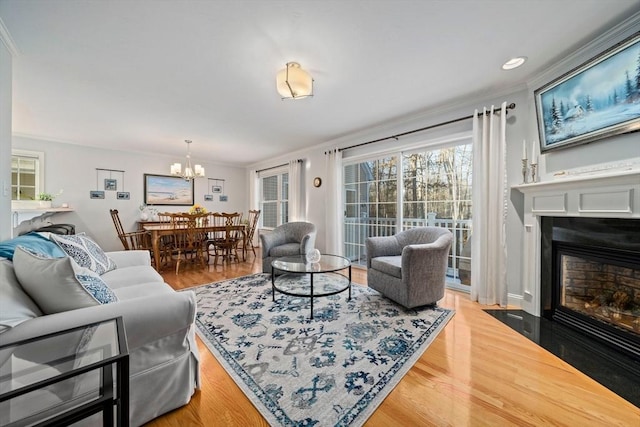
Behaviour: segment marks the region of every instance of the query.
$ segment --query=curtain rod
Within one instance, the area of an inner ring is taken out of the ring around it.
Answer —
[[[286,163],[282,164],[263,169],[257,170],[254,172],[258,173],[269,170],[278,168],[289,165],[289,163]],[[301,159],[297,159],[296,161],[299,163],[301,163],[305,160]]]
[[[474,117],[474,115],[470,115],[468,116],[462,117],[432,125],[409,131],[386,137],[361,143],[338,149],[339,152],[350,149],[370,144],[387,140],[392,139],[396,139],[396,141],[400,137],[419,132],[442,126],[470,119]],[[506,106],[506,115],[509,109],[515,109],[516,105],[515,103],[511,103]],[[494,114],[500,113],[500,110],[494,110]],[[329,153],[329,151],[325,151],[325,155]]]

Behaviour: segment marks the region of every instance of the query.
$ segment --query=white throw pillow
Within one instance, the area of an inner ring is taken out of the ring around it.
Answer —
[[[114,302],[118,300],[115,294],[95,272],[79,266],[71,257],[57,258],[50,258],[45,255],[35,253],[19,246],[14,253],[14,268],[16,276],[25,291],[36,303],[45,314],[49,314]]]
[[[42,314],[40,310],[24,291],[19,283],[14,271],[13,264],[7,260],[0,260],[0,333],[10,329],[25,321],[41,316]]]
[[[97,274],[101,275],[108,271],[116,269],[116,265],[114,261],[106,255],[97,243],[83,233],[73,235],[61,235],[51,234],[50,239],[57,243],[68,255],[74,259],[79,266],[89,269]]]

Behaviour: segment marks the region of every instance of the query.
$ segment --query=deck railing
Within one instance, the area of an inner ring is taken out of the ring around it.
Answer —
[[[397,230],[397,221],[393,218],[345,218],[344,238],[345,246],[345,255],[355,264],[366,265],[366,255],[365,242],[367,237],[376,236],[391,236],[400,231],[417,227],[432,226],[447,228],[453,235],[453,241],[449,258],[448,276],[454,279],[459,279],[459,269],[470,270],[470,251],[465,251],[465,255],[462,254],[464,245],[468,240],[471,233],[471,220],[460,220],[437,218],[435,213],[429,213],[425,219],[404,219],[401,224],[401,228]]]

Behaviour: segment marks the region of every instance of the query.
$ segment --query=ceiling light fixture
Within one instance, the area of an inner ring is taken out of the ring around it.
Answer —
[[[510,59],[502,65],[502,69],[505,70],[509,70],[514,69],[521,66],[522,65],[526,62],[527,58],[526,56],[521,56],[519,57],[515,57]]]
[[[294,62],[290,62],[286,64],[286,68],[278,72],[276,80],[277,82],[277,90],[283,99],[298,99],[313,96],[313,80],[310,74],[301,68],[299,63]]]
[[[204,168],[200,165],[195,165],[195,168],[193,168],[191,163],[190,148],[191,140],[185,140],[185,143],[187,143],[187,150],[186,161],[183,174],[182,169],[182,165],[179,163],[175,163],[171,165],[171,175],[183,177],[186,181],[190,181],[197,177],[205,177],[205,172]]]

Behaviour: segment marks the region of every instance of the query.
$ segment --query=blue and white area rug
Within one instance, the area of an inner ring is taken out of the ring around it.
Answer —
[[[231,376],[271,425],[296,426],[361,426],[422,354],[453,315],[453,311],[435,307],[407,310],[384,298],[378,292],[363,286],[353,285],[351,301],[347,301],[348,292],[314,299],[314,319],[309,318],[310,302],[308,298],[292,297],[277,293],[273,303],[270,274],[258,274],[192,288],[197,296],[198,308],[196,322],[199,335]],[[317,275],[314,282],[323,276]]]

